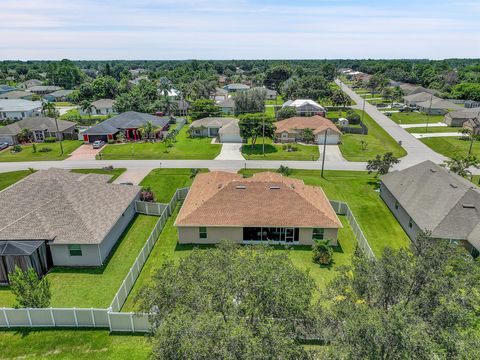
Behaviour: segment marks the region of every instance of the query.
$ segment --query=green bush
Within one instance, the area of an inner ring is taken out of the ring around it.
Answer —
[[[108,142],[108,144],[114,144],[117,142],[115,140],[111,139],[109,139]]]
[[[312,246],[313,256],[313,261],[318,264],[323,265],[329,265],[332,263],[333,257],[333,250],[331,246],[329,244],[329,240],[314,240],[314,245]]]
[[[20,145],[16,144],[18,145],[14,145],[11,150],[11,152],[17,153],[22,151],[23,149]]]
[[[45,143],[55,143],[57,141],[56,137],[52,136],[54,137],[46,137],[44,140]]]
[[[39,149],[39,153],[40,152],[44,153],[52,151],[52,148],[48,147],[43,147]]]
[[[346,114],[346,117],[350,124],[354,125],[355,124],[359,124],[361,118],[359,114],[352,110],[348,110]]]
[[[35,153],[37,152],[37,148],[35,143],[33,143],[32,146],[32,152]]]

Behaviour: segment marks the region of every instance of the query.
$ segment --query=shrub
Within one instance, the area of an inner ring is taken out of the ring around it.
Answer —
[[[32,152],[35,153],[37,152],[37,147],[35,143],[33,143],[32,146]]]
[[[44,140],[45,143],[55,143],[57,141],[56,137],[52,136],[54,137],[46,137]]]
[[[16,144],[18,145],[14,145],[11,150],[11,152],[17,153],[22,151],[23,149],[20,145]]]
[[[52,151],[52,148],[48,147],[43,147],[39,149],[39,153],[40,152],[44,153]]]
[[[155,200],[155,196],[153,192],[150,187],[147,187],[142,189],[140,195],[140,199],[141,201],[150,202],[154,202]]]
[[[21,270],[20,268],[16,267],[14,272],[9,275],[11,283],[11,288],[12,292],[16,297],[17,304],[14,306],[17,308],[45,308],[49,306],[51,297],[50,286],[47,278],[39,279],[37,274],[31,267],[26,271]]]
[[[108,142],[108,144],[114,144],[117,142],[115,140],[111,139],[109,139]]]
[[[291,169],[289,167],[282,165],[277,169],[277,173],[279,173],[283,175],[284,176],[289,176],[291,173]]]
[[[329,244],[329,240],[314,240],[314,243],[312,247],[313,255],[313,261],[318,264],[323,265],[328,265],[332,263],[333,257],[333,250],[331,246]]]
[[[360,122],[360,115],[354,111],[352,110],[350,110],[346,112],[346,117],[349,122],[349,124],[359,124]]]

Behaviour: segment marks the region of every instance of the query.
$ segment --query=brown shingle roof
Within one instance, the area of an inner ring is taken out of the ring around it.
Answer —
[[[307,185],[301,180],[284,177],[280,174],[268,172],[258,173],[251,178],[244,179],[240,174],[216,171],[198,175],[193,183],[189,193],[177,217],[176,226],[240,226],[302,227],[341,228],[342,225],[321,188]]]
[[[322,133],[327,128],[336,133],[341,134],[341,132],[336,126],[333,122],[319,115],[307,117],[293,117],[279,121],[275,123],[276,127],[276,133],[278,134],[286,131],[291,132],[307,128],[313,129],[314,134]]]

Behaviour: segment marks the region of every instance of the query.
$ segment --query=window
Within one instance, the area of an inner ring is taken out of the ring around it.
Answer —
[[[199,238],[202,239],[206,239],[207,237],[207,228],[205,227],[199,227]]]
[[[288,138],[288,133],[286,132],[284,132],[281,134],[282,138]]]
[[[395,201],[395,209],[398,209],[399,206],[398,201]]]
[[[411,217],[409,220],[409,226],[408,224],[409,228],[412,228],[413,224]]]
[[[68,245],[68,248],[70,256],[82,256],[82,252],[81,247],[80,245]]]
[[[322,240],[324,237],[324,229],[322,228],[314,228],[313,230],[312,239]]]

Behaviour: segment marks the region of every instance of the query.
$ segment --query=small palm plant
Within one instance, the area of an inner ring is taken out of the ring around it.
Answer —
[[[329,244],[329,240],[314,240],[314,243],[312,248],[313,252],[313,261],[318,264],[323,265],[329,265],[332,263],[333,257],[333,250],[332,248]]]
[[[291,173],[291,169],[289,167],[282,165],[277,169],[277,173],[279,173],[283,175],[284,176],[289,176]]]

